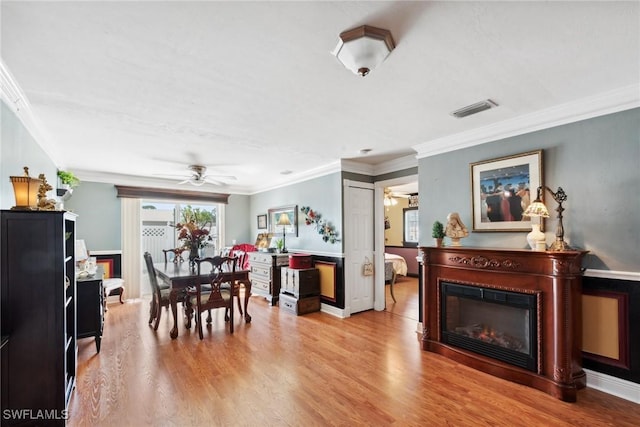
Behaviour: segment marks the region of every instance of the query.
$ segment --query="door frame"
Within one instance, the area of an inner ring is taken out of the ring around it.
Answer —
[[[374,284],[374,291],[375,295],[374,304],[374,309],[378,311],[384,310],[386,305],[385,294],[385,282],[384,271],[385,265],[384,254],[385,250],[384,231],[384,188],[392,186],[407,184],[414,182],[419,182],[419,174],[414,174],[401,177],[375,182],[374,207],[374,221],[375,239],[374,243],[375,271],[381,273],[375,275]]]

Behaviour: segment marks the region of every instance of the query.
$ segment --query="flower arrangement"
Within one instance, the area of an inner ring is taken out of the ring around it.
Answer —
[[[198,208],[192,210],[191,206],[186,206],[182,211],[182,217],[183,221],[174,226],[179,230],[178,238],[183,244],[182,249],[190,251],[189,257],[191,261],[198,256],[199,249],[203,248],[207,245],[207,241],[212,240],[210,234],[210,229],[213,223],[214,217],[212,212],[202,211]]]
[[[305,216],[305,225],[314,225],[319,234],[322,236],[323,241],[328,242],[333,244],[339,241],[337,237],[337,232],[335,231],[335,227],[331,225],[326,221],[322,219],[320,214],[314,211],[310,207],[302,206],[300,210]]]

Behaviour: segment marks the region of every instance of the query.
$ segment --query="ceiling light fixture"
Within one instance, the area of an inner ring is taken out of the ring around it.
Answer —
[[[365,25],[346,31],[342,32],[339,37],[338,44],[332,53],[349,70],[364,77],[372,70],[382,63],[395,47],[395,43],[389,30]]]
[[[498,104],[494,102],[489,99],[483,101],[475,103],[459,109],[452,112],[451,115],[457,118],[462,118],[474,114],[478,113],[485,110],[493,108],[498,106]]]

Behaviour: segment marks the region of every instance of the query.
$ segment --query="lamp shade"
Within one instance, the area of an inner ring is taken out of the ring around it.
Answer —
[[[542,217],[547,218],[550,216],[547,207],[540,201],[535,201],[531,203],[523,213],[523,216],[536,217]]]
[[[89,255],[86,246],[85,242],[83,239],[79,239],[75,241],[75,258],[76,262],[85,260],[89,258]]]
[[[286,213],[281,213],[283,214],[280,214],[277,224],[277,225],[282,226],[286,226],[291,225],[291,223],[289,217]]]
[[[347,31],[340,34],[338,44],[332,53],[349,70],[364,77],[372,70],[382,63],[395,47],[394,41],[389,30],[364,25]]]
[[[37,209],[38,197],[38,191],[43,180],[30,177],[28,173],[28,167],[24,167],[24,176],[10,176],[10,181],[12,182],[16,204],[16,205],[10,209],[17,210],[33,210]]]

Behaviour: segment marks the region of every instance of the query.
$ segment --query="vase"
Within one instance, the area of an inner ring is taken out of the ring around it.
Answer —
[[[199,251],[198,246],[196,243],[192,243],[189,247],[189,264],[192,269],[195,269],[195,259],[199,257]]]
[[[546,237],[544,233],[540,229],[540,224],[532,224],[532,231],[527,234],[527,241],[531,249],[535,251],[546,251]]]

